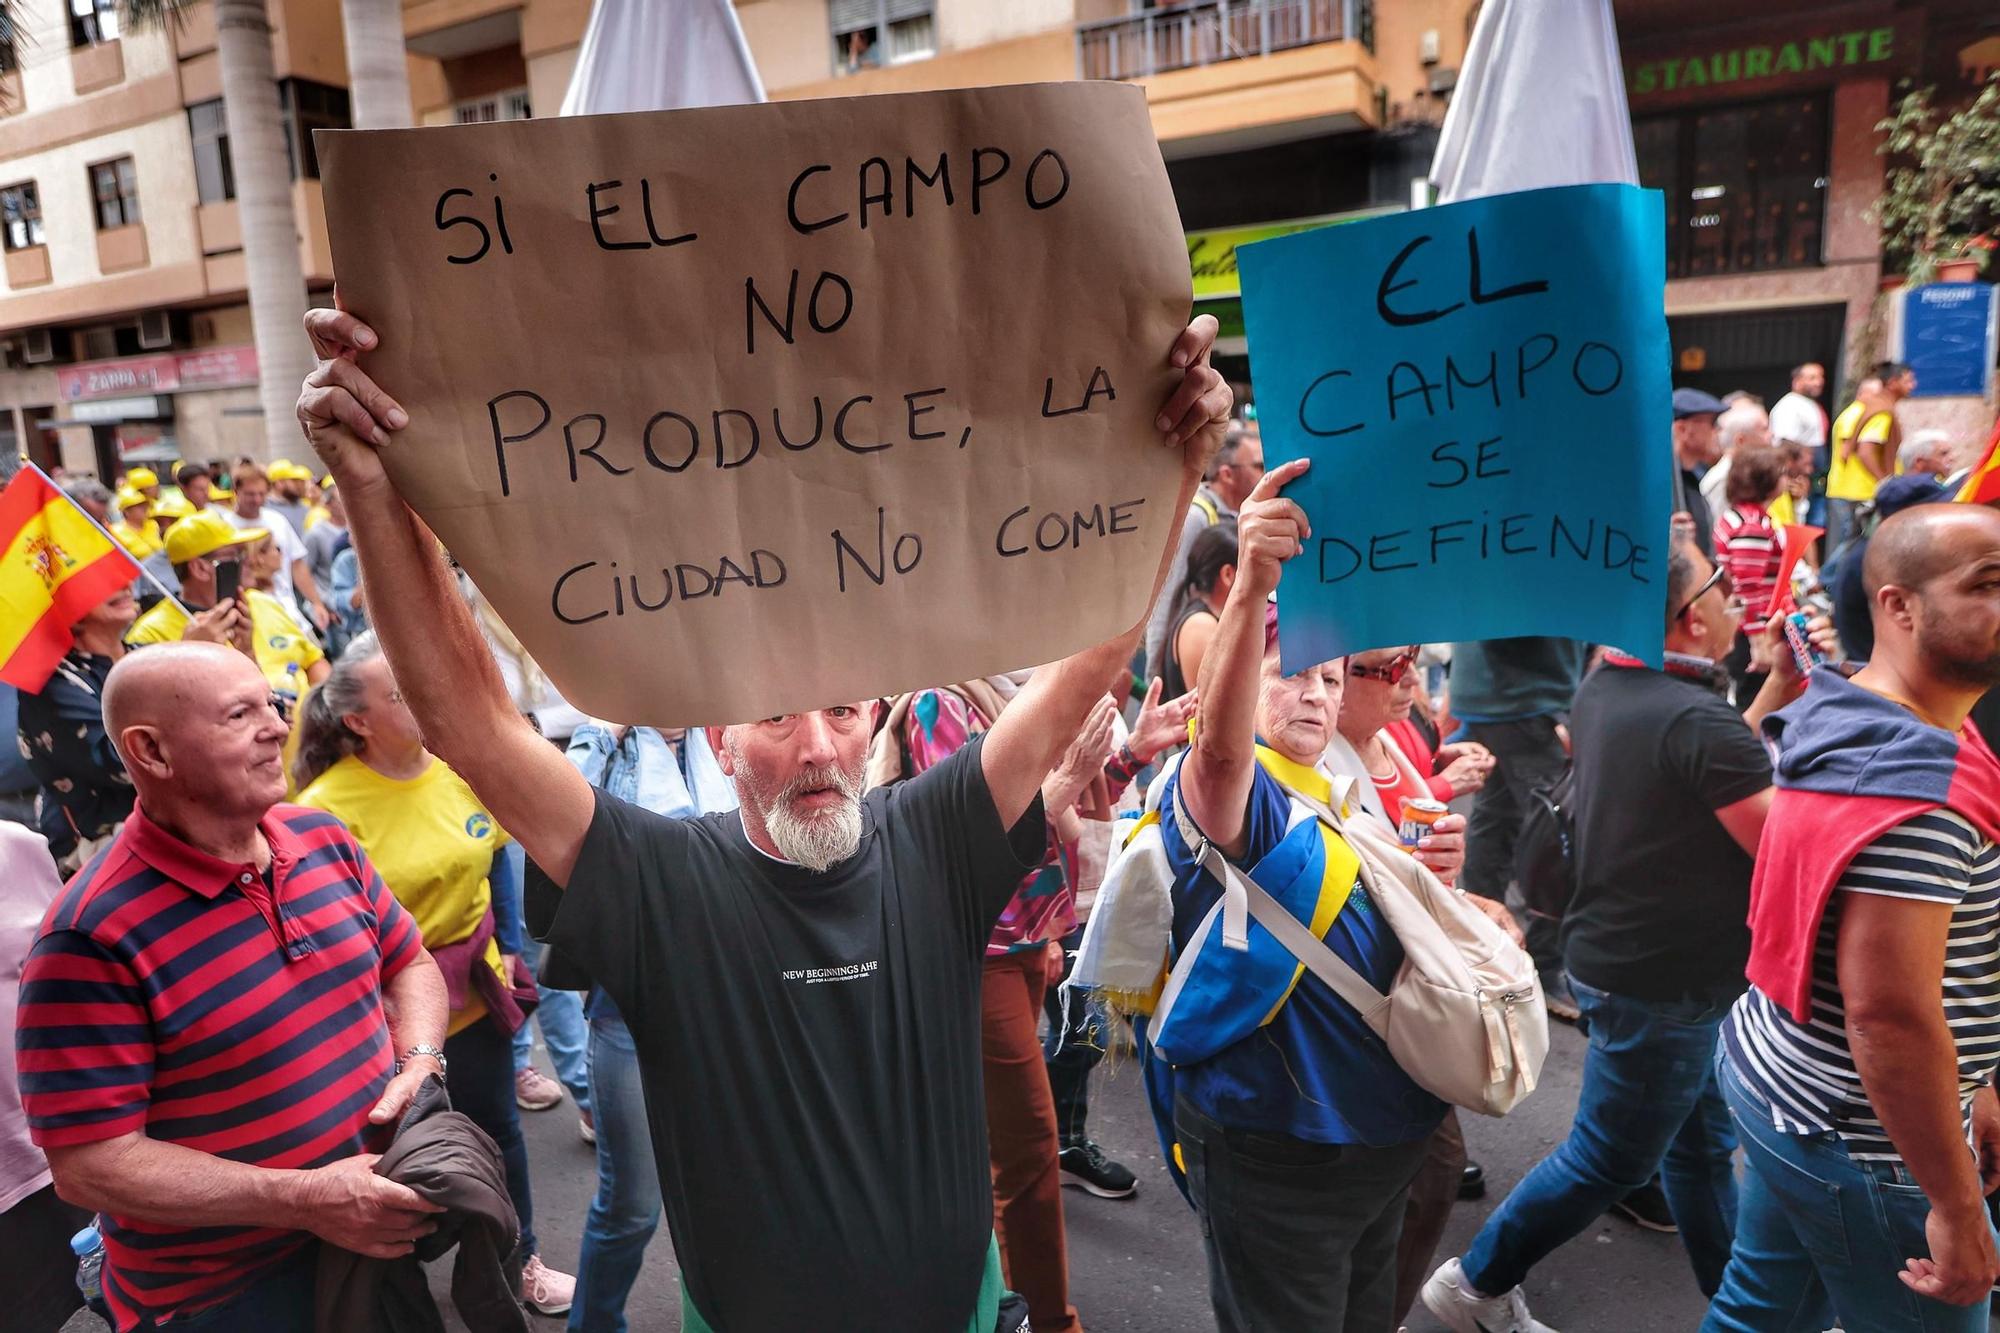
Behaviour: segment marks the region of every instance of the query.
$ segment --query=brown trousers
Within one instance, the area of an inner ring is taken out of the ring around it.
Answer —
[[[1009,1286],[1027,1299],[1034,1333],[1082,1333],[1077,1313],[1069,1303],[1066,1240],[1058,1163],[1058,1127],[1037,1027],[1047,984],[1044,952],[1037,949],[985,959],[982,997],[984,1085],[997,1236]]]
[[[1455,1109],[1451,1110],[1428,1141],[1424,1163],[1409,1190],[1396,1262],[1395,1326],[1405,1322],[1435,1264],[1436,1252],[1456,1200],[1467,1155],[1459,1118]]]

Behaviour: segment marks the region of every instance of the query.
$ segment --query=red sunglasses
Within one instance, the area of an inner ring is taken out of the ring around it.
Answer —
[[[1416,660],[1417,652],[1413,649],[1402,653],[1380,666],[1372,667],[1363,665],[1350,658],[1347,669],[1348,675],[1393,684],[1400,683],[1408,674]]]

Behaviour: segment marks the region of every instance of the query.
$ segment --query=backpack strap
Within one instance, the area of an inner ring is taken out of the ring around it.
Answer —
[[[1179,785],[1175,784],[1173,814],[1177,829],[1200,863],[1222,886],[1222,941],[1225,948],[1247,950],[1247,918],[1254,917],[1281,945],[1365,1019],[1389,1000],[1247,875],[1229,862],[1188,816]],[[1191,960],[1194,950],[1190,950],[1181,961]]]

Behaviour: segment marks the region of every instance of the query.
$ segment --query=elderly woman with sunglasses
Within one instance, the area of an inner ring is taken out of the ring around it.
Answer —
[[[1445,803],[1481,790],[1497,762],[1488,748],[1471,740],[1435,746],[1410,722],[1422,684],[1417,664],[1420,646],[1356,654],[1348,661],[1346,702],[1357,711],[1351,720],[1343,713],[1340,732],[1360,758],[1385,810],[1402,796],[1431,798]],[[1422,782],[1410,782],[1410,769]],[[1378,715],[1383,719],[1378,725],[1369,725]]]

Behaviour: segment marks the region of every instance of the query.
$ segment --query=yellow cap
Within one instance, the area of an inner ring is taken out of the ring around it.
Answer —
[[[334,489],[335,485],[334,479],[330,473],[319,481],[319,487],[324,491],[329,491]]]
[[[269,535],[267,529],[255,528],[237,531],[222,514],[209,510],[204,510],[175,521],[165,534],[165,551],[172,564],[181,564],[230,546],[252,543]]]
[[[194,513],[193,507],[183,494],[177,491],[171,491],[163,494],[154,505],[153,516],[171,522]]]
[[[139,491],[129,486],[119,488],[115,495],[115,503],[117,508],[121,510],[134,506],[151,504],[148,498]]]
[[[140,467],[131,469],[126,474],[126,485],[131,488],[138,489],[159,485],[159,479],[156,473],[146,468]]]

